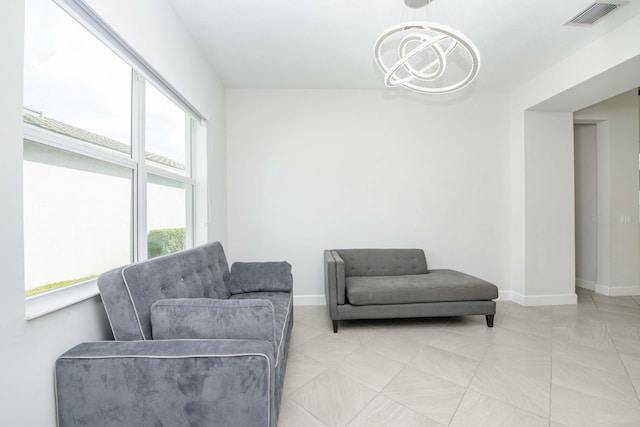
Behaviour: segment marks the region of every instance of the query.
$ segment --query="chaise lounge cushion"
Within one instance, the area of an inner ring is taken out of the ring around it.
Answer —
[[[346,277],[345,282],[347,301],[353,305],[381,305],[438,302],[467,301],[485,301],[494,299],[498,297],[497,286],[476,277],[456,271],[442,269],[440,270],[431,270],[426,274],[386,276]]]

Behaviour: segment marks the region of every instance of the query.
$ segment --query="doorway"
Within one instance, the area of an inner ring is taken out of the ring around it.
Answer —
[[[598,183],[597,128],[595,124],[574,124],[575,214],[575,249],[576,253],[575,260],[576,282],[577,286],[595,291],[598,280]]]

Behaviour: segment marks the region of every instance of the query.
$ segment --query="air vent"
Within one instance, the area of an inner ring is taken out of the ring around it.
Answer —
[[[598,2],[594,2],[582,11],[568,21],[565,25],[590,26],[620,6],[620,4]]]

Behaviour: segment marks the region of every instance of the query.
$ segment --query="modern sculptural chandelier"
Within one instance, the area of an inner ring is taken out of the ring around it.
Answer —
[[[439,94],[455,92],[469,85],[477,76],[480,65],[480,57],[476,46],[464,35],[458,31],[444,25],[428,22],[405,22],[388,28],[377,39],[374,46],[374,55],[376,63],[385,75],[384,82],[387,87],[401,86],[425,94]]]

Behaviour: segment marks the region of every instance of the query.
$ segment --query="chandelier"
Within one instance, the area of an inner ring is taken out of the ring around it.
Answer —
[[[374,57],[377,64],[384,74],[384,82],[387,87],[396,87],[400,86],[425,94],[439,94],[455,92],[469,85],[477,76],[480,65],[480,57],[476,46],[464,35],[458,31],[441,24],[421,22],[406,22],[390,27],[379,36],[374,45]]]

